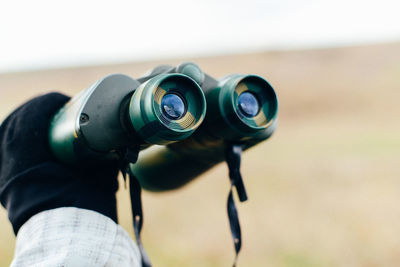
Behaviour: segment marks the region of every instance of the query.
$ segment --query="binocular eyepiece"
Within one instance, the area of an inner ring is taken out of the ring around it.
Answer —
[[[70,100],[52,119],[49,132],[50,145],[54,153],[62,162],[75,163],[82,160],[118,158],[123,149],[130,146],[138,145],[142,148],[155,144],[164,145],[184,139],[191,135],[199,126],[205,117],[206,107],[204,95],[198,84],[194,80],[183,74],[161,74],[142,83],[125,75],[115,74],[102,79]]]
[[[196,82],[184,75],[180,74],[161,74],[149,80],[140,86],[135,92],[130,100],[129,109],[129,117],[132,125],[136,132],[146,143],[157,144],[168,144],[172,142],[185,139],[193,133],[203,121],[206,110],[205,97]]]
[[[266,138],[265,133],[274,122],[276,120],[278,104],[275,92],[269,83],[261,77],[256,75],[248,75],[234,74],[223,78],[212,90],[206,90],[206,96],[208,107],[212,110],[206,118],[207,131],[212,135],[224,140],[236,142],[243,141],[253,138],[259,139]]]

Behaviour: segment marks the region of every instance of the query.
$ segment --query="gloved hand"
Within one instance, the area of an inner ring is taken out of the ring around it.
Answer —
[[[117,176],[118,172],[118,162],[103,162],[96,167],[84,166],[67,166],[58,162],[51,152],[48,141],[48,130],[51,117],[70,99],[66,96],[58,93],[50,93],[31,100],[19,107],[5,119],[0,128],[0,202],[7,209],[9,219],[16,235],[21,226],[32,216],[42,211],[62,207],[76,207],[96,211],[108,217],[117,222],[116,202],[115,193],[118,188]]]

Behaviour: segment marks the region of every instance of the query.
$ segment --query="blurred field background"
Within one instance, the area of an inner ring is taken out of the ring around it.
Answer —
[[[274,137],[244,154],[242,169],[250,201],[238,205],[243,235],[243,246],[238,266],[316,267],[321,266],[399,266],[400,259],[400,43],[354,47],[295,51],[281,51],[227,56],[170,60],[16,73],[0,74],[0,119],[4,119],[9,112],[30,97],[54,90],[73,95],[107,74],[120,72],[136,77],[161,63],[177,64],[191,59],[207,72],[218,77],[231,73],[254,73],[266,77],[275,88],[280,102],[279,125]],[[159,194],[145,192],[143,201],[145,216],[143,236],[144,244],[155,266],[230,266],[234,256],[225,205],[229,186],[226,166],[222,164],[181,190]],[[12,259],[15,241],[5,210],[0,208],[0,266],[8,266]],[[122,186],[118,193],[120,223],[132,234],[131,216],[128,192]]]

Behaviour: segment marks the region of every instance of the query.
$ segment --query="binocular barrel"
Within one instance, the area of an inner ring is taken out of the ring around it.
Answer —
[[[278,104],[277,97],[273,88],[265,79],[256,75],[244,75],[238,74],[230,75],[218,80],[202,72],[198,66],[193,63],[185,63],[175,68],[168,66],[161,66],[153,70],[148,77],[165,72],[172,72],[183,71],[199,83],[205,95],[207,103],[207,113],[204,121],[192,136],[182,141],[164,146],[156,146],[142,151],[136,164],[129,166],[143,188],[153,191],[161,191],[174,189],[182,186],[225,159],[225,149],[228,144],[241,144],[245,150],[270,137],[276,128]]]
[[[55,114],[50,125],[49,136],[50,146],[57,158],[66,163],[74,164],[81,161],[89,162],[93,159],[97,160],[102,159],[107,160],[120,158],[126,148],[138,146],[142,149],[154,144],[166,145],[187,138],[198,128],[205,116],[206,107],[204,94],[197,83],[187,75],[176,74],[161,74],[141,82],[121,74],[110,75],[100,80],[73,98]]]

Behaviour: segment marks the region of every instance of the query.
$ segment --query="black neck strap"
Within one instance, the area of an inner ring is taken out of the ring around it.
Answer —
[[[245,202],[248,198],[240,171],[240,167],[242,150],[242,145],[236,144],[228,144],[226,150],[226,160],[228,167],[231,184],[227,202],[227,209],[231,232],[234,244],[235,252],[235,256],[233,266],[236,266],[238,257],[241,247],[242,241],[240,224],[237,210],[233,196],[233,187],[235,187],[239,198],[240,202]],[[143,222],[143,217],[141,195],[141,186],[129,168],[129,163],[136,163],[139,151],[138,149],[136,150],[128,149],[125,154],[125,159],[121,171],[125,180],[129,176],[130,193],[132,214],[133,218],[133,225],[137,243],[140,251],[142,262],[142,267],[151,267],[151,263],[141,241],[140,235]]]
[[[141,194],[141,187],[138,181],[132,172],[129,166],[130,163],[136,163],[138,157],[139,149],[128,149],[125,154],[124,158],[124,162],[121,169],[125,182],[128,174],[129,178],[129,187],[131,203],[131,207],[133,220],[133,226],[137,244],[141,255],[141,259],[142,267],[151,267],[151,263],[149,258],[143,246],[140,235],[143,223],[143,216]]]
[[[241,235],[241,231],[239,219],[237,210],[233,196],[233,187],[235,187],[239,198],[240,202],[244,202],[248,199],[247,195],[240,171],[240,167],[242,150],[242,145],[234,144],[228,144],[226,150],[226,161],[228,166],[229,172],[229,176],[231,183],[230,190],[228,196],[227,205],[227,209],[231,232],[234,244],[235,252],[235,256],[233,266],[235,267],[237,263],[238,256],[240,251],[242,242]]]

